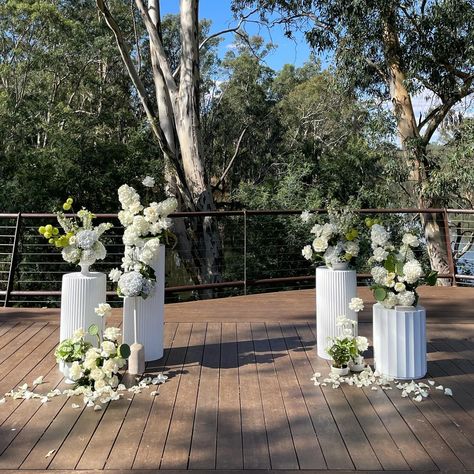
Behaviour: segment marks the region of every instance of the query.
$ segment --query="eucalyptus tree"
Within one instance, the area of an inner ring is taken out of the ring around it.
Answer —
[[[430,153],[428,146],[442,123],[462,101],[474,92],[474,0],[238,0],[234,0],[234,10],[239,11],[248,7],[261,9],[262,21],[272,24],[283,24],[289,36],[294,28],[301,28],[312,46],[319,52],[329,52],[345,75],[348,85],[382,100],[390,99],[407,167],[407,181],[403,187],[413,205],[424,207],[438,207],[445,204],[445,196],[436,194],[431,184],[440,164],[435,155]],[[445,229],[440,215],[421,214],[432,267],[445,274],[449,269],[444,235]],[[426,113],[416,116],[413,100],[415,94],[432,96],[432,105]]]

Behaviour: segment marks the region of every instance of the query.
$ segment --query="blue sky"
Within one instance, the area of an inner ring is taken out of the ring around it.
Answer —
[[[265,60],[266,64],[274,70],[279,70],[286,63],[293,64],[300,67],[309,57],[310,53],[310,49],[301,33],[295,33],[295,40],[285,38],[283,28],[279,26],[275,26],[269,31],[265,28],[253,23],[246,23],[245,30],[251,35],[257,34],[263,37],[267,42],[271,42],[278,46]],[[212,33],[234,26],[239,22],[233,16],[231,9],[231,0],[200,0],[200,18],[206,18],[212,20],[211,34]],[[179,0],[163,0],[160,2],[162,15],[169,13],[179,13]],[[220,45],[219,50],[219,55],[223,57],[228,49],[232,47],[233,39],[233,34],[231,33],[222,36],[223,40]]]

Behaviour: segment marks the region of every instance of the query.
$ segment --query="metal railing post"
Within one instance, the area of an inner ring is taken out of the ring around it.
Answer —
[[[244,291],[244,295],[248,294],[247,293],[247,212],[244,208],[243,213],[244,222],[243,231],[244,236],[243,249],[243,264],[244,266],[243,271]]]
[[[448,261],[449,267],[449,271],[452,276],[452,286],[456,286],[456,269],[454,263],[453,255],[452,251],[449,226],[448,213],[446,207],[443,210],[443,217],[445,232],[445,239],[447,250]]]
[[[10,294],[13,288],[14,276],[18,248],[19,234],[21,219],[21,211],[17,215],[15,231],[14,236],[13,246],[10,265],[4,302],[4,307],[7,307]]]

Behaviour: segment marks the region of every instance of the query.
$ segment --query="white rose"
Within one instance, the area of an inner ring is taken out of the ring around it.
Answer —
[[[83,328],[78,328],[80,329],[76,329],[73,334],[73,338],[72,338],[74,342],[78,342],[79,341],[85,336],[85,332]]]
[[[109,385],[113,388],[116,388],[118,386],[119,382],[118,377],[115,375],[114,375],[108,379],[108,381]]]
[[[82,374],[82,368],[78,361],[76,361],[72,363],[72,365],[69,370],[69,376],[71,380],[75,381],[81,378]]]
[[[312,258],[312,250],[311,245],[307,245],[303,247],[302,252],[303,257],[307,260],[311,260]]]
[[[406,287],[404,283],[398,282],[397,282],[394,287],[395,291],[399,293],[405,291]]]
[[[96,390],[100,390],[106,387],[106,381],[103,379],[98,379],[100,380],[96,380],[94,384],[94,389]]]
[[[91,371],[97,368],[97,360],[92,358],[86,358],[83,364],[84,368],[89,370]]]
[[[90,378],[96,381],[98,380],[102,380],[105,376],[105,375],[101,368],[96,368],[90,371]]]
[[[107,377],[112,377],[112,375],[119,371],[119,367],[117,363],[116,363],[115,359],[109,359],[104,362],[102,369],[104,373],[105,373]]]
[[[116,347],[114,343],[114,342],[109,341],[105,340],[107,341],[103,341],[101,345],[102,349],[102,355],[106,357],[108,357],[116,352]]]
[[[109,327],[105,329],[103,334],[105,338],[111,341],[116,341],[121,334],[121,332],[120,328],[114,327]]]
[[[111,315],[112,311],[110,304],[104,303],[100,303],[95,309],[95,313],[100,316],[102,317],[106,317]]]
[[[309,232],[317,236],[320,236],[321,233],[323,228],[322,225],[318,224],[315,224]]]
[[[330,223],[327,223],[323,225],[321,233],[321,236],[327,238],[325,239],[329,239],[333,234],[337,233],[337,229],[335,225]]]
[[[314,240],[312,245],[315,252],[324,252],[328,247],[328,242],[325,238],[319,237],[315,239]]]

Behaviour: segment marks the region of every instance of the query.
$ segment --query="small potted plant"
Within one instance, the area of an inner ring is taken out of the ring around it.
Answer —
[[[326,349],[326,351],[332,359],[331,373],[341,376],[346,376],[349,372],[349,364],[351,361],[357,354],[353,336],[338,336],[330,339],[330,343]]]
[[[86,352],[93,346],[84,340],[85,333],[83,329],[81,328],[75,331],[72,338],[66,339],[60,342],[55,351],[56,362],[58,362],[60,371],[62,372],[66,380],[66,383],[74,383],[71,379],[70,374],[70,370],[74,362],[83,362]]]
[[[353,372],[361,372],[365,369],[366,365],[364,359],[363,353],[368,349],[368,341],[366,337],[362,336],[356,336],[354,339],[355,348],[356,348],[357,355],[352,357],[352,362],[350,365],[350,370]]]

